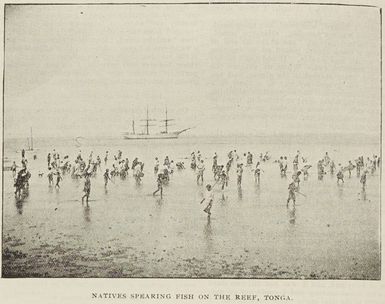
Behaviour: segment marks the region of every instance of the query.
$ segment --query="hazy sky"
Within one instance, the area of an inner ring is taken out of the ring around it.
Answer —
[[[169,116],[176,119],[176,129],[195,126],[190,135],[213,134],[326,133],[333,132],[344,133],[361,132],[378,133],[380,112],[380,22],[378,9],[350,7],[290,5],[268,5],[112,6],[8,6],[6,10],[5,103],[5,137],[27,137],[31,125],[36,136],[74,136],[117,135],[131,128],[131,120],[144,118],[147,104],[152,118],[162,119],[167,104]]]

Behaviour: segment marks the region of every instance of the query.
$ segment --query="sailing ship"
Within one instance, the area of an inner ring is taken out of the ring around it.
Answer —
[[[145,126],[145,131],[141,133],[135,133],[135,120],[132,121],[132,132],[125,132],[123,135],[124,139],[130,140],[145,139],[174,139],[178,138],[180,134],[192,128],[187,128],[182,130],[169,132],[168,127],[170,126],[169,122],[175,119],[168,119],[167,108],[165,113],[166,115],[164,120],[160,120],[164,123],[164,131],[157,133],[151,134],[149,128],[156,125],[150,123],[157,120],[149,118],[148,107],[147,109],[146,114],[146,119],[142,119],[141,121],[145,121],[144,128]]]
[[[26,148],[23,148],[25,152],[33,152],[37,150],[35,149],[34,149],[33,145],[33,141],[32,126],[30,129],[30,136],[31,137],[27,138],[27,143]],[[16,153],[20,153],[22,150],[22,149],[20,150],[16,150]]]

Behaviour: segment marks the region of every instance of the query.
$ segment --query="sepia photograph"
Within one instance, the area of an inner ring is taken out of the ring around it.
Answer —
[[[347,280],[381,280],[381,205],[382,17],[380,8],[368,5],[266,4],[247,3],[57,4],[5,4],[4,9],[3,129],[2,186],[2,278],[122,278],[225,279]]]

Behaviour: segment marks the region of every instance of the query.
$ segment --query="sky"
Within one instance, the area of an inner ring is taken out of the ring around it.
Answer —
[[[166,106],[170,118],[176,119],[173,130],[194,127],[187,135],[234,135],[332,133],[350,134],[357,133],[378,134],[380,126],[380,21],[378,9],[351,7],[291,5],[187,5],[161,6],[155,5],[7,6],[5,29],[5,89],[4,93],[5,137],[27,137],[31,126],[36,137],[55,136],[119,136],[122,132],[131,130],[131,121],[145,118],[146,106],[154,119],[162,120]],[[160,122],[156,120],[153,132],[159,131]]]

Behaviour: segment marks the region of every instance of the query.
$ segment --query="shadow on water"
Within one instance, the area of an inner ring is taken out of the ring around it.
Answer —
[[[362,201],[366,201],[367,199],[366,189],[365,191],[364,187],[359,194],[360,194],[360,198]]]
[[[242,187],[240,186],[238,186],[238,201],[242,201],[243,197]]]
[[[337,185],[338,187],[338,198],[341,200],[343,197],[343,184],[338,183]]]
[[[255,190],[256,198],[259,199],[260,197],[261,191],[260,187],[260,183],[257,183],[256,181],[255,186]]]
[[[292,207],[288,207],[287,209],[288,219],[289,217],[289,222],[291,225],[295,225],[296,221],[296,207],[293,205]]]
[[[23,207],[24,203],[22,199],[16,199],[16,207],[18,214],[22,215],[21,214],[23,213]]]
[[[156,199],[156,206],[157,208],[161,208],[163,204],[163,198],[159,197]]]
[[[86,205],[83,209],[83,215],[85,222],[89,222],[87,223],[91,222],[91,211],[90,207]]]
[[[219,199],[219,201],[221,204],[225,204],[227,202],[228,196],[224,196],[226,195],[223,193],[221,193],[221,195]]]
[[[212,232],[211,219],[209,215],[207,218],[207,221],[204,227],[204,237],[206,244],[206,248],[208,252],[211,252],[213,247],[213,234]]]

